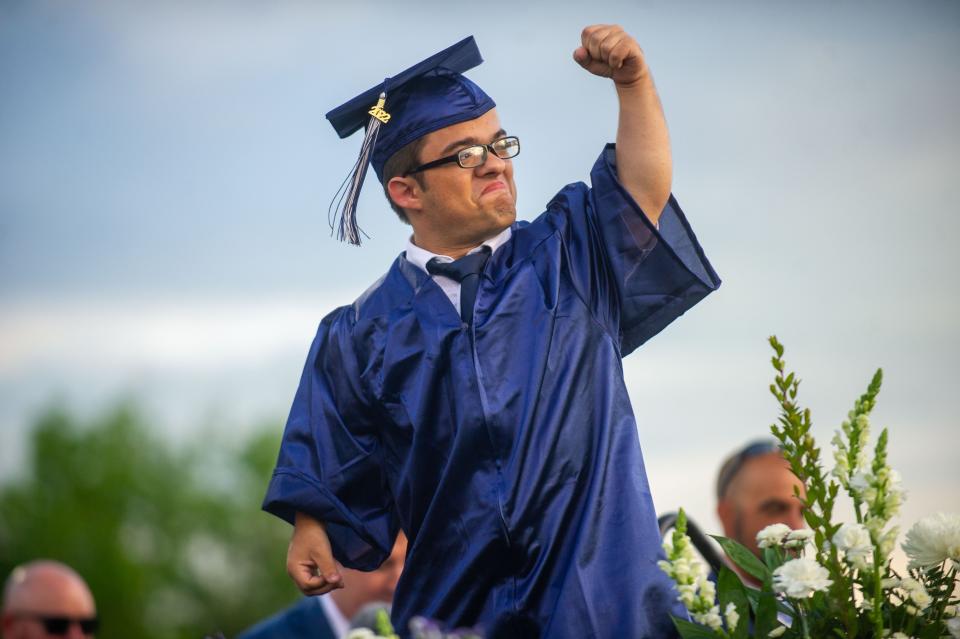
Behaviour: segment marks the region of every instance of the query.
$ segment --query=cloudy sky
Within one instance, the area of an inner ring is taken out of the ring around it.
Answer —
[[[92,415],[122,398],[135,398],[172,438],[211,423],[236,434],[286,414],[315,325],[327,311],[354,298],[386,269],[407,238],[372,180],[360,202],[361,225],[371,237],[360,250],[331,240],[326,207],[356,155],[360,138],[339,141],[322,114],[385,77],[469,34],[475,35],[487,62],[469,74],[497,100],[502,122],[524,141],[516,166],[521,217],[531,219],[563,184],[584,179],[601,148],[615,134],[616,102],[610,83],[585,73],[570,58],[583,25],[616,21],[640,40],[655,75],[674,141],[675,193],[725,285],[626,361],[625,366],[657,506],[663,511],[683,505],[713,530],[711,486],[720,458],[745,440],[763,435],[776,416],[766,337],[775,332],[787,346],[787,360],[804,379],[801,391],[823,445],[879,365],[886,377],[873,424],[891,428],[891,459],[910,492],[903,523],[938,509],[960,510],[957,410],[960,311],[955,240],[960,230],[960,2],[621,2],[353,3],[236,1],[142,3],[4,0],[0,13],[0,477],[21,469],[27,426],[40,408],[55,400]]]

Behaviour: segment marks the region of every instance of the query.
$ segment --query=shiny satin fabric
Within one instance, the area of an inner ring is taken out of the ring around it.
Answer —
[[[263,508],[289,521],[298,509],[326,522],[335,554],[344,565],[371,570],[388,556],[398,527],[405,529],[411,545],[393,606],[394,626],[403,633],[411,616],[422,615],[456,626],[492,623],[503,612],[520,611],[537,620],[546,638],[673,637],[669,613],[684,614],[668,579],[657,567],[661,541],[620,360],[717,287],[720,283],[672,196],[656,231],[616,178],[614,146],[608,145],[592,170],[592,190],[580,182],[564,188],[534,222],[517,222],[511,239],[489,258],[481,279],[472,326],[466,326],[442,291],[428,275],[399,256],[385,277],[350,306],[334,310],[319,326],[293,406]]]

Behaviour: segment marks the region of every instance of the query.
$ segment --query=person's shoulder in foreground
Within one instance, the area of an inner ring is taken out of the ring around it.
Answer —
[[[259,623],[240,634],[236,639],[291,639],[296,638],[337,639],[332,627],[326,616],[319,600],[315,597],[304,597],[288,608]]]

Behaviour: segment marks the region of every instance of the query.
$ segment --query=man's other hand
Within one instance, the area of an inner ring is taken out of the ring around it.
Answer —
[[[344,586],[343,581],[333,557],[328,537],[322,523],[299,511],[296,515],[294,530],[288,549],[287,560],[287,572],[301,591],[306,595],[322,595]]]
[[[592,25],[583,29],[581,36],[582,45],[573,52],[574,60],[588,71],[596,75],[610,78],[619,86],[629,86],[644,78],[648,71],[642,50],[636,40],[628,34],[618,25]]]

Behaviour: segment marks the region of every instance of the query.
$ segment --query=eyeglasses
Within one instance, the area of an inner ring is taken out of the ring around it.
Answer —
[[[64,616],[46,615],[34,613],[19,613],[14,616],[25,618],[30,618],[39,621],[44,627],[46,633],[53,635],[66,635],[71,625],[75,623],[79,625],[82,632],[86,635],[93,635],[99,628],[99,620],[96,616],[85,618],[76,618]]]
[[[487,159],[488,149],[494,153],[498,158],[506,160],[516,157],[520,151],[519,139],[513,135],[496,140],[490,144],[479,144],[466,147],[455,154],[438,159],[421,165],[405,173],[404,177],[449,163],[456,162],[461,168],[470,169],[484,165]]]
[[[778,442],[771,440],[759,440],[749,444],[726,460],[720,470],[717,481],[717,499],[723,499],[730,484],[746,462],[755,457],[775,452],[782,452],[782,448]]]

